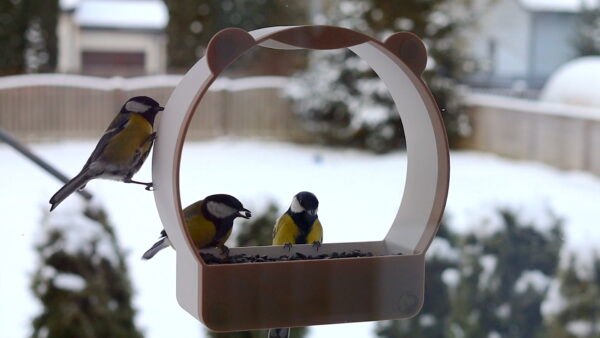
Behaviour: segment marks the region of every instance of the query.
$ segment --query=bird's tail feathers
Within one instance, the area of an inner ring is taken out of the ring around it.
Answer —
[[[167,236],[158,241],[149,249],[143,254],[142,259],[147,260],[148,260],[155,256],[158,252],[167,247],[171,246],[171,243]]]
[[[289,338],[290,328],[273,328],[268,330],[268,338]]]
[[[50,211],[54,210],[61,202],[74,192],[78,190],[83,188],[91,178],[85,171],[79,172],[79,174],[69,181],[60,189],[53,195],[49,201],[51,205]]]

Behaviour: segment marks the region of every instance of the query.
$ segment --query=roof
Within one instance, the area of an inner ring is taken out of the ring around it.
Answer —
[[[573,13],[580,12],[584,8],[593,8],[598,7],[598,0],[520,0],[520,3],[527,9],[531,11],[539,11],[562,12],[569,12]]]
[[[164,30],[168,22],[168,11],[163,1],[157,0],[62,0],[61,4],[65,10],[70,6],[75,9],[74,16],[77,23],[82,27],[95,28],[130,29],[155,30]]]

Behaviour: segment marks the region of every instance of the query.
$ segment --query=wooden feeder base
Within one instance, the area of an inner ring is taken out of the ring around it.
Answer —
[[[284,262],[203,265],[197,277],[201,284],[200,307],[198,311],[205,325],[212,330],[221,331],[253,330],[289,326],[291,318],[295,318],[294,325],[300,326],[406,318],[416,315],[422,306],[424,278],[424,255],[401,255],[393,254],[385,256],[325,259]],[[384,242],[324,244],[318,254],[338,252],[359,247],[368,249],[372,246],[374,254],[379,255]],[[282,247],[249,247],[245,248],[232,248],[230,254],[257,254],[275,257],[289,253]],[[307,255],[315,255],[316,250],[309,245],[296,245],[292,250],[292,254],[300,251]],[[398,285],[397,280],[407,280],[411,282]]]

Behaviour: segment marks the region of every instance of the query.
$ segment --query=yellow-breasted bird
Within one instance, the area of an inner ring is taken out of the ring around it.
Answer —
[[[241,217],[247,219],[251,217],[251,212],[243,207],[242,203],[233,196],[224,194],[214,194],[207,197],[188,206],[183,210],[185,223],[192,241],[198,250],[211,247],[217,247],[221,248],[222,252],[228,252],[228,248],[224,244],[229,237],[233,226],[234,219]],[[171,243],[165,230],[160,233],[160,239],[148,250],[143,254],[142,258],[148,260],[161,250],[171,245]]]
[[[53,195],[50,201],[51,211],[72,193],[79,189],[83,189],[90,180],[98,178],[111,179],[131,183],[145,185],[147,190],[151,190],[152,184],[132,180],[132,176],[139,170],[149,153],[156,135],[152,128],[157,112],[164,110],[154,99],[146,96],[138,96],[129,99],[123,106],[120,111],[110,124],[99,141],[94,150],[80,172]]]
[[[273,245],[283,245],[290,249],[292,244],[312,244],[317,247],[321,245],[323,234],[323,230],[317,214],[319,202],[315,195],[306,191],[297,193],[293,198],[289,208],[277,221],[273,231]]]
[[[319,202],[315,195],[310,192],[303,191],[296,194],[293,198],[289,208],[277,221],[273,231],[273,245],[283,245],[291,250],[292,244],[308,244],[312,243],[316,248],[320,247],[323,237],[323,230],[317,214]],[[273,328],[268,331],[268,338],[288,338],[290,334],[290,328]]]

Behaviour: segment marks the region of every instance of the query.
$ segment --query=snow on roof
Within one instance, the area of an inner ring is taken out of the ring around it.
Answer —
[[[60,8],[64,10],[69,10],[75,8],[80,1],[81,0],[61,0],[59,1],[60,5]]]
[[[598,6],[598,0],[520,0],[521,4],[527,9],[533,11],[542,11],[565,12],[578,12],[584,7],[589,8]]]
[[[5,89],[38,86],[55,86],[85,88],[110,91],[115,89],[128,90],[139,90],[153,88],[174,87],[178,85],[182,78],[182,75],[167,74],[126,78],[120,77],[105,78],[71,74],[24,74],[26,75],[0,76],[0,90]],[[224,77],[216,79],[209,89],[211,91],[227,90],[228,91],[240,91],[267,88],[284,88],[289,82],[289,78],[278,76],[256,76],[252,77],[237,78],[233,79]]]
[[[565,64],[558,69],[549,79],[542,91],[540,98],[541,101],[582,106],[600,108],[600,95],[598,95],[598,88],[600,88],[600,56],[589,56],[576,59]]]
[[[492,107],[505,110],[524,111],[531,114],[537,114],[550,115],[591,120],[600,121],[600,109],[597,107],[587,107],[561,103],[551,102],[544,102],[542,98],[538,101],[526,99],[480,93],[467,93],[464,98],[466,104],[474,106],[483,106]]]
[[[111,28],[130,29],[139,29],[162,30],[166,27],[168,20],[168,11],[163,1],[157,0],[84,0],[76,4],[75,13],[75,20],[83,27]],[[73,0],[63,0],[63,5],[74,4]]]

